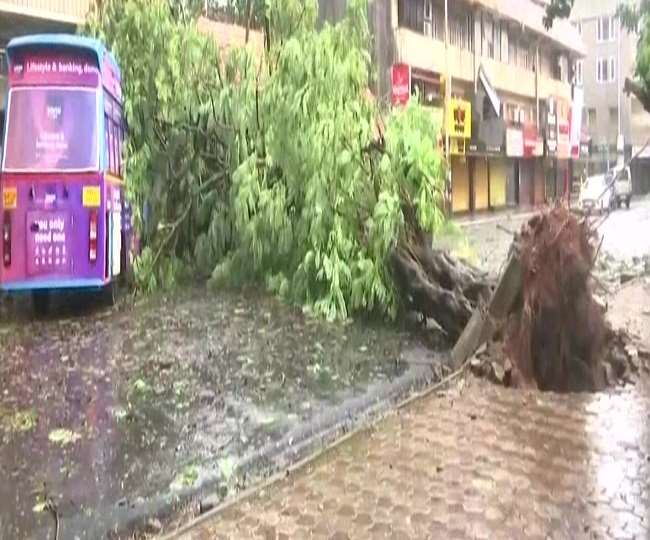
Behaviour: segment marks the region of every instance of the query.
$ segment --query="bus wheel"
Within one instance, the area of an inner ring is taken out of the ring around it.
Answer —
[[[36,291],[32,293],[32,300],[34,312],[39,316],[44,316],[48,314],[50,310],[51,304],[51,294],[47,291]]]

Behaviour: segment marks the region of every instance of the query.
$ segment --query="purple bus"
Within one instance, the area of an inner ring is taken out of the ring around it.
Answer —
[[[0,186],[2,193],[2,236],[0,274],[0,288],[5,291],[32,291],[37,308],[47,308],[50,291],[65,289],[102,290],[114,301],[115,283],[126,274],[132,238],[130,208],[125,199],[121,148],[124,137],[120,70],[114,58],[99,41],[72,35],[48,34],[16,38],[8,44],[8,93],[6,105],[4,146],[0,171]]]

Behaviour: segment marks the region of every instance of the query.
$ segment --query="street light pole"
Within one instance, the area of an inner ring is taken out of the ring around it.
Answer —
[[[445,132],[445,157],[447,166],[446,177],[446,195],[450,215],[452,210],[452,199],[450,146],[449,126],[451,124],[448,117],[450,111],[451,76],[449,62],[449,32],[448,9],[448,0],[445,0],[444,6],[445,24],[445,69],[446,73],[445,84],[444,113],[443,117],[446,125],[444,126]]]

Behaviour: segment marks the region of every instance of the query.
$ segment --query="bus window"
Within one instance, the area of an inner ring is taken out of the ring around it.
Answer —
[[[105,134],[105,146],[108,151],[109,162],[108,167],[109,171],[111,169],[110,162],[111,158],[110,147],[110,135],[109,137],[110,129],[110,120],[109,118],[106,114],[104,118],[105,124],[104,130]]]
[[[78,171],[97,170],[99,151],[97,140],[97,91],[93,89],[66,87],[19,87],[10,90],[7,113],[7,136],[4,169],[13,172],[50,171]]]
[[[118,126],[113,122],[114,140],[114,173],[116,176],[120,176],[120,152],[119,133]]]

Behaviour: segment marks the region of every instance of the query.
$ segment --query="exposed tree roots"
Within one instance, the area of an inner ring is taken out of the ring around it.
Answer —
[[[443,251],[431,248],[431,239],[419,231],[407,241],[403,242],[392,253],[392,266],[396,284],[408,307],[436,321],[452,340],[457,339],[481,300],[489,297],[491,288],[488,279],[475,269],[455,259]]]
[[[570,391],[596,390],[603,387],[605,382],[603,366],[611,331],[605,320],[604,314],[592,295],[590,280],[597,244],[597,235],[586,219],[579,219],[562,206],[535,216],[524,227],[516,239],[522,271],[522,289],[507,321],[505,335],[505,349],[513,367],[513,384],[523,386],[535,386],[543,390]]]

